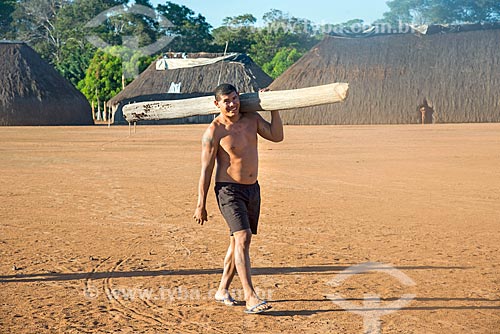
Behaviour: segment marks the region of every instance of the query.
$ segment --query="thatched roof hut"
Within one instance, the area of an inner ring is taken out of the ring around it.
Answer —
[[[122,106],[129,103],[147,101],[180,99],[211,95],[218,83],[231,83],[242,93],[255,92],[270,85],[272,80],[260,67],[256,65],[250,57],[244,54],[232,54],[224,56],[220,54],[202,53],[185,54],[180,58],[173,58],[163,57],[154,62],[123,90],[109,101],[107,105],[112,107],[115,116],[114,123],[125,123],[121,110]],[[175,120],[165,120],[154,123],[209,123],[213,118],[212,114],[207,116],[198,116]]]
[[[285,124],[391,124],[420,123],[422,119],[419,108],[427,105],[434,110],[433,122],[449,123],[458,122],[500,122],[500,28],[475,29],[466,27],[455,32],[428,34],[388,34],[362,38],[326,37],[271,84],[270,88],[274,90],[299,88],[335,82],[348,82],[350,86],[349,99],[343,104],[327,105],[283,112],[282,116]]]
[[[51,66],[47,63],[31,48],[23,42],[0,41],[0,125],[10,125],[14,126],[23,125],[89,125],[93,124],[90,105],[84,96],[68,81],[64,78]]]

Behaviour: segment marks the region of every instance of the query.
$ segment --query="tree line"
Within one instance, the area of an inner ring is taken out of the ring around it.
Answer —
[[[124,73],[126,83],[131,81],[135,75],[145,69],[155,58],[166,52],[224,52],[228,42],[228,51],[246,53],[274,79],[281,74],[322,38],[326,28],[316,26],[309,20],[291,16],[281,10],[273,9],[263,15],[261,26],[256,26],[257,18],[250,13],[225,18],[222,26],[213,28],[202,14],[197,14],[187,7],[169,1],[153,6],[148,0],[13,0],[0,0],[0,38],[25,41],[64,76],[83,92],[90,101],[105,101],[121,91]],[[412,23],[419,24],[492,22],[500,20],[500,2],[496,0],[393,0],[387,2],[389,9],[376,24],[386,23],[391,24]],[[361,19],[354,19],[347,22],[331,24],[327,28],[365,24]],[[160,48],[151,48],[158,43]],[[138,7],[142,10],[137,11],[131,10]]]

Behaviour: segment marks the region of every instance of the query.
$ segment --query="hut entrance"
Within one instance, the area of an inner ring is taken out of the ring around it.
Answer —
[[[423,103],[418,106],[419,115],[420,123],[423,124],[432,124],[433,122],[433,118],[434,110],[431,103],[430,105],[427,100],[428,99],[424,99]]]

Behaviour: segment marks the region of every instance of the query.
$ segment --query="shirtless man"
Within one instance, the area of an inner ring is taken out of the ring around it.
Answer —
[[[266,301],[260,300],[255,291],[251,279],[251,271],[249,250],[252,234],[256,234],[260,209],[260,189],[257,181],[258,171],[258,162],[257,135],[274,142],[279,142],[283,140],[283,125],[278,111],[271,112],[272,119],[270,124],[257,113],[240,113],[240,105],[239,94],[234,86],[227,84],[221,84],[215,90],[215,104],[220,110],[220,115],[214,119],[205,132],[202,139],[201,173],[198,190],[198,201],[194,216],[195,221],[202,225],[207,221],[206,200],[214,166],[217,161],[215,190],[220,210],[230,229],[230,243],[224,261],[224,270],[218,290],[215,295],[215,299],[229,306],[236,305],[228,290],[236,271],[239,275],[244,291],[244,296],[246,304],[246,313],[261,313],[272,308]]]

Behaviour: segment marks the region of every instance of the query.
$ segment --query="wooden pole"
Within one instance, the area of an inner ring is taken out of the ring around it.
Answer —
[[[107,119],[106,104],[105,100],[103,103],[103,121],[105,121],[106,123]]]
[[[240,94],[240,112],[247,112],[285,110],[294,109],[338,102],[343,102],[347,97],[349,88],[347,83],[335,83],[331,84],[298,89],[278,91],[272,91]],[[141,120],[148,120],[171,119],[202,115],[217,114],[220,110],[215,106],[213,96],[205,96],[196,98],[177,100],[151,101],[134,103],[126,105],[122,108],[124,117],[130,122]]]
[[[217,86],[219,85],[221,80],[223,67],[224,61],[221,61],[221,64],[219,76]],[[227,52],[229,41],[226,41],[225,49],[224,51],[224,55],[225,57]]]
[[[97,101],[97,120],[101,120],[100,106],[97,86],[95,89],[95,93]]]
[[[95,109],[94,105],[94,101],[91,102],[91,107],[92,117],[94,121],[96,120]]]
[[[100,122],[101,118],[101,111],[99,98],[97,98],[97,111],[98,115],[97,118]]]
[[[109,110],[110,113],[107,115],[108,119],[108,128],[110,127],[111,123],[111,109],[107,106],[107,102],[104,103],[106,112]]]

